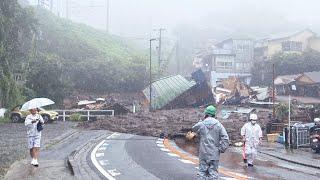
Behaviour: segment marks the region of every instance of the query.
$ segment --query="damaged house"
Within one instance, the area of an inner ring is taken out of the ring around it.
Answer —
[[[214,101],[213,95],[210,87],[205,79],[203,72],[200,70],[193,74],[194,81],[189,81],[181,75],[170,76],[162,78],[152,83],[151,88],[151,105],[153,109],[172,109],[188,107],[195,107],[211,103],[215,102]],[[150,103],[149,91],[149,87],[143,90],[143,93]]]
[[[278,95],[289,95],[300,96],[315,97],[319,97],[320,93],[319,89],[320,81],[320,77],[319,79],[320,72],[308,72],[306,73],[290,75],[278,76],[275,80],[275,85],[276,91]]]

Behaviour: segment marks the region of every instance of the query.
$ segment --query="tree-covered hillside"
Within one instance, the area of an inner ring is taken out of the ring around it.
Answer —
[[[11,106],[27,98],[38,96],[42,96],[54,99],[60,105],[64,97],[74,91],[94,93],[103,93],[136,91],[141,89],[145,86],[147,68],[146,57],[143,53],[136,49],[125,40],[120,37],[114,36],[82,24],[78,24],[58,17],[46,10],[39,8],[34,8],[23,9],[15,1],[4,0],[1,4],[0,18],[1,26],[1,47],[1,66],[5,68],[1,72],[6,73],[5,78],[1,78],[1,84],[2,92],[5,96],[1,97],[4,106]],[[22,72],[26,83],[18,88],[12,80],[15,71]],[[6,103],[14,96],[17,96],[17,101],[10,104]],[[8,72],[4,71],[8,68]]]

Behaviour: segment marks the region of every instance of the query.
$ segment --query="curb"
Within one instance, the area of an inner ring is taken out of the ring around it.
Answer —
[[[82,176],[80,172],[80,169],[77,162],[78,160],[79,154],[87,152],[85,153],[91,152],[92,147],[97,144],[97,142],[101,141],[102,139],[106,137],[106,135],[105,134],[101,134],[94,138],[95,139],[90,140],[82,146],[81,146],[77,148],[69,154],[66,158],[66,165],[70,171],[73,176],[78,177],[80,177],[76,179],[81,179]]]
[[[320,166],[318,166],[311,164],[307,164],[305,163],[292,160],[290,160],[290,159],[275,155],[267,152],[262,151],[258,151],[262,154],[264,154],[272,157],[277,158],[281,160],[282,160],[292,163],[305,166],[313,168],[320,169]]]
[[[79,133],[79,130],[73,129],[75,130],[71,130],[51,140],[53,142],[46,144],[48,145],[45,145],[43,149],[46,150],[52,146],[56,145],[56,144],[60,143],[65,140],[77,133]]]

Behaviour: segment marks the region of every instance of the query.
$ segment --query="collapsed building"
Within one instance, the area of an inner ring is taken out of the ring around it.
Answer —
[[[269,102],[270,100],[272,90],[270,88],[266,87],[260,88],[262,87],[250,87],[241,81],[239,78],[235,77],[229,77],[229,78],[222,81],[220,86],[215,88],[215,93],[219,104],[228,105],[234,105],[245,104],[250,103],[257,104],[257,102]]]
[[[206,81],[205,76],[201,70],[192,73],[192,81],[187,80],[187,79],[180,75],[171,76],[165,77],[153,82],[151,85],[151,107],[154,109],[172,109],[190,107],[197,107],[203,105],[215,103],[211,88]],[[150,87],[148,87],[143,90],[143,92],[147,100],[150,102]]]

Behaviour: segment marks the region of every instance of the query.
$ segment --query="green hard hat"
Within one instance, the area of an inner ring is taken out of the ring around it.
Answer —
[[[212,105],[208,106],[205,110],[204,113],[208,115],[213,115],[213,117],[216,113],[216,108]]]

